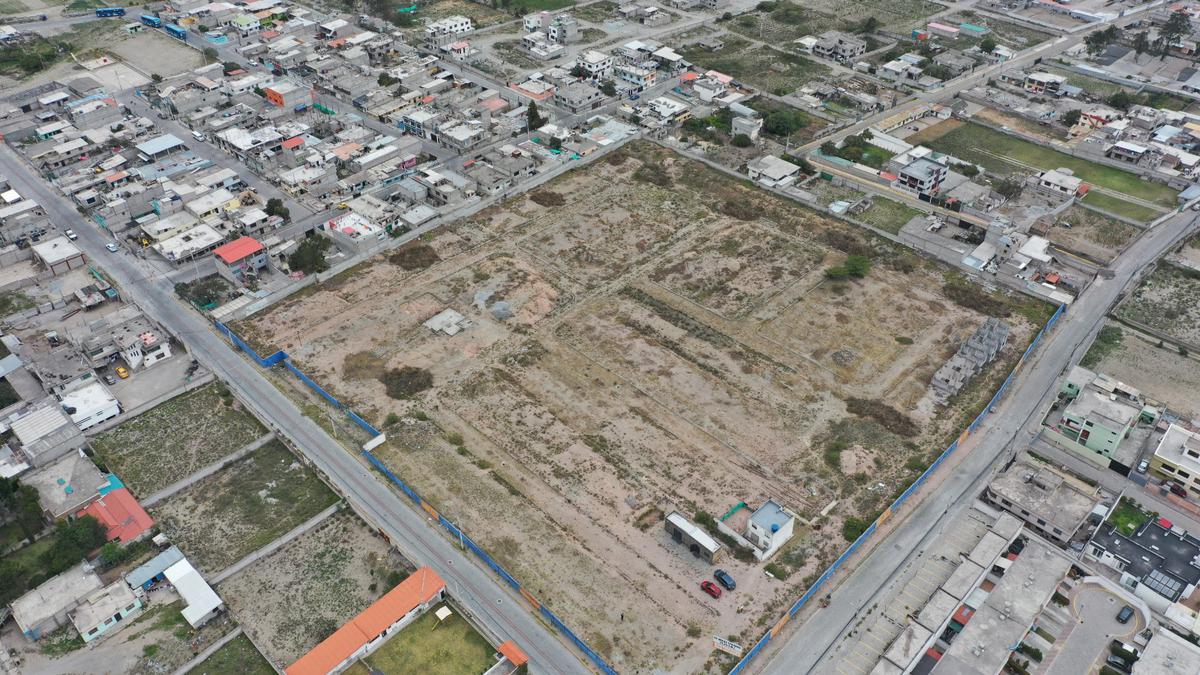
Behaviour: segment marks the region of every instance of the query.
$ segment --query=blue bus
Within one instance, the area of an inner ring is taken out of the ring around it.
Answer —
[[[151,15],[141,15],[140,19],[141,23],[154,28],[160,28],[163,24],[162,19]]]
[[[107,8],[99,8],[95,10],[95,17],[114,17],[123,16],[127,13],[124,7],[109,7]]]
[[[171,36],[186,41],[187,39],[187,31],[183,28],[175,24],[166,24],[164,27],[165,32]]]

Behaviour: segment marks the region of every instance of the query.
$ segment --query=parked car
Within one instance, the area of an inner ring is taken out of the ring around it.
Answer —
[[[116,384],[116,378],[111,375],[105,375],[104,378],[105,384],[112,385]]]
[[[114,370],[119,378],[123,379],[127,379],[129,376],[129,371],[123,366],[116,366]]]
[[[1124,605],[1116,617],[1117,621],[1122,624],[1126,623],[1134,616],[1134,611],[1129,605]]]
[[[1111,655],[1106,658],[1106,664],[1111,667],[1116,669],[1124,673],[1130,673],[1130,665],[1122,658],[1115,655]]]
[[[105,248],[110,252],[116,253],[119,249],[117,244],[110,242],[105,245]]]
[[[79,236],[71,229],[66,229],[64,233],[66,237],[70,240],[76,240]]]
[[[1187,498],[1188,496],[1187,490],[1181,485],[1175,482],[1170,482],[1165,485],[1167,485],[1171,493],[1177,496]]]
[[[706,593],[715,599],[719,599],[722,594],[721,588],[709,580],[703,580],[700,584],[701,589]]]
[[[1139,462],[1135,470],[1139,473],[1144,473],[1148,470],[1149,464],[1148,459],[1144,459]]]
[[[736,589],[736,583],[732,577],[728,573],[718,568],[714,573],[714,578],[726,589],[731,591]]]

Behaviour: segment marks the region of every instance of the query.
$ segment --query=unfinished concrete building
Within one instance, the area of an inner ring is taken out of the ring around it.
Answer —
[[[989,363],[995,358],[1007,340],[1009,333],[1008,325],[995,317],[990,317],[959,347],[957,352],[935,373],[931,382],[931,388],[935,401],[941,405],[945,405],[949,398],[956,394]]]

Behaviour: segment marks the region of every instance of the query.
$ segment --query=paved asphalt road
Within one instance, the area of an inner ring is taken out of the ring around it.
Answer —
[[[1111,267],[1112,279],[1097,278],[1066,311],[1016,377],[1003,401],[975,434],[959,450],[961,463],[948,472],[934,493],[926,495],[917,508],[884,541],[876,543],[875,551],[834,591],[832,606],[819,610],[818,621],[807,621],[784,639],[782,646],[767,652],[759,665],[762,673],[810,673],[863,609],[869,607],[894,573],[922,549],[971,501],[971,497],[979,492],[995,468],[1015,450],[1027,446],[1035,436],[1041,412],[1049,405],[1057,380],[1067,367],[1077,362],[1103,323],[1103,318],[1121,292],[1137,278],[1139,273],[1188,233],[1196,231],[1197,214],[1187,209],[1143,234]]]
[[[337,487],[360,512],[382,527],[393,542],[416,564],[433,566],[447,582],[450,594],[501,639],[513,639],[530,655],[533,672],[560,673],[583,673],[589,670],[575,653],[534,616],[526,603],[449,541],[414,508],[304,415],[253,366],[216,335],[204,320],[176,300],[171,285],[157,269],[127,253],[109,253],[103,246],[112,239],[96,226],[84,222],[71,204],[34,175],[30,167],[5,146],[0,149],[0,170],[20,193],[37,200],[60,228],[73,227],[79,235],[78,245],[110,274],[122,293],[187,343],[190,352],[238,392],[275,431],[288,437]]]

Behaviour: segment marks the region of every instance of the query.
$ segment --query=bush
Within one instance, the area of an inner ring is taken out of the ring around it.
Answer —
[[[859,538],[872,524],[874,520],[867,520],[855,517],[848,517],[842,527],[842,534],[845,540],[849,542],[853,542]]]
[[[1039,649],[1023,643],[1018,648],[1019,652],[1029,657],[1035,661],[1041,662],[1043,659],[1043,653]]]
[[[385,387],[387,395],[394,399],[406,399],[420,392],[430,388],[433,384],[432,374],[427,370],[411,366],[406,366],[390,370],[380,375],[378,379]]]
[[[541,190],[534,193],[530,196],[531,201],[541,206],[548,207],[562,206],[566,204],[566,200],[564,196],[558,193],[548,190]]]
[[[750,147],[754,144],[749,136],[745,134],[737,134],[732,139],[732,146],[743,148]]]
[[[403,247],[388,257],[389,262],[398,266],[407,271],[422,270],[440,261],[440,257],[432,247],[422,243],[416,243]]]
[[[765,565],[764,570],[776,578],[782,580],[786,580],[790,575],[790,571],[785,567],[777,563],[772,562]]]
[[[332,245],[331,241],[319,235],[314,235],[304,239],[293,253],[288,257],[288,264],[290,268],[308,274],[315,274],[326,270],[330,267],[324,255]]]
[[[852,414],[871,419],[875,421],[889,431],[903,437],[915,437],[919,431],[916,424],[905,414],[878,400],[855,398],[851,398],[846,401],[847,410]]]

